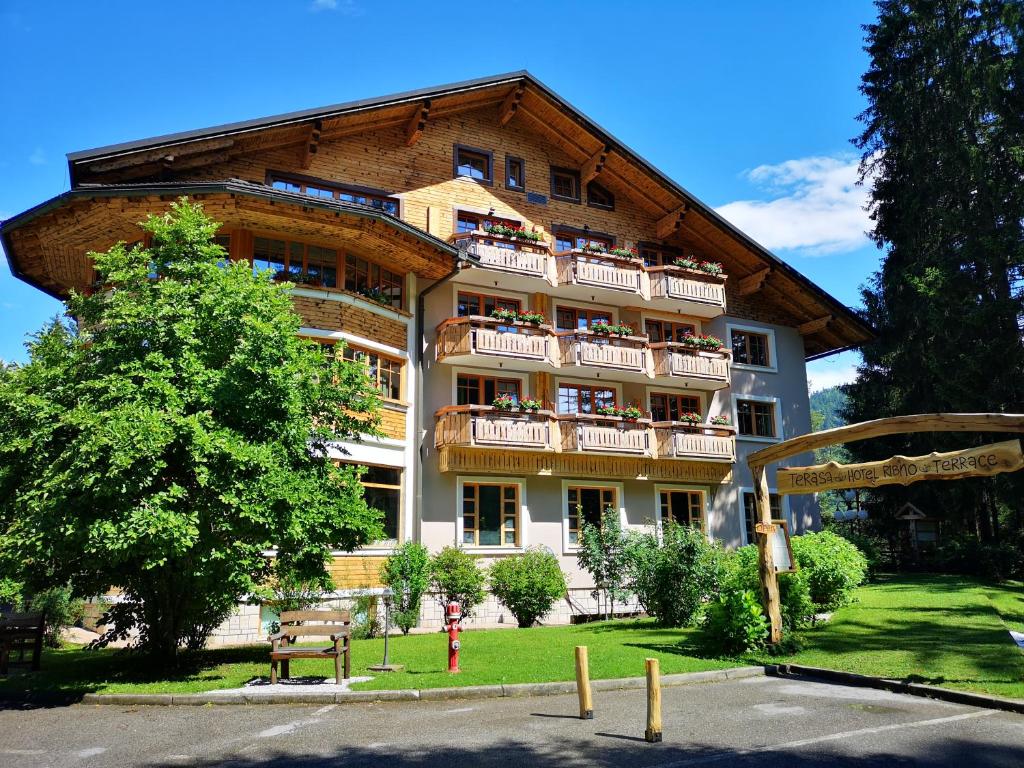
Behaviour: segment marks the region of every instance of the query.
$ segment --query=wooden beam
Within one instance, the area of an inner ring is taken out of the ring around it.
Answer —
[[[518,112],[528,118],[533,127],[550,141],[564,150],[569,154],[578,156],[581,162],[589,156],[589,152],[583,149],[573,140],[556,130],[543,118],[532,112],[525,104],[520,104]]]
[[[95,163],[88,166],[88,170],[93,173],[98,173],[150,163],[163,161],[169,158],[179,158],[232,147],[235,143],[233,139],[223,139],[192,145],[184,144],[173,147],[166,147],[153,151],[133,153],[115,160]]]
[[[498,110],[498,118],[499,126],[505,126],[514,117],[518,110],[520,101],[526,90],[522,87],[517,87],[511,91],[501,104]]]
[[[413,115],[407,125],[406,132],[406,145],[410,147],[414,146],[418,141],[421,136],[429,118],[431,103],[430,99],[426,99]]]
[[[769,643],[773,645],[778,644],[782,638],[781,601],[770,535],[766,533],[757,533],[757,540],[759,563],[759,574],[765,611],[769,619],[770,626]],[[769,529],[772,524],[769,489],[765,465],[751,466],[754,484],[755,500],[758,522]]]
[[[310,126],[306,142],[304,144],[302,158],[300,163],[302,168],[306,169],[310,168],[312,158],[317,152],[322,130],[322,120],[316,118]]]
[[[597,178],[601,173],[604,167],[608,154],[611,150],[610,146],[605,145],[586,161],[580,169],[581,186],[585,188],[587,184]]]
[[[688,210],[688,205],[684,204],[683,205],[664,216],[658,221],[655,230],[657,239],[664,240],[673,234],[681,225],[684,217]]]
[[[809,335],[825,329],[833,319],[833,315],[828,314],[801,324],[796,328],[801,335]]]
[[[762,287],[771,271],[771,267],[766,267],[756,272],[742,278],[738,282],[738,295],[743,296],[750,295],[759,291]]]

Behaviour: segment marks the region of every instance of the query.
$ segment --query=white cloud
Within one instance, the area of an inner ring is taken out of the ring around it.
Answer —
[[[46,164],[47,160],[45,152],[41,147],[36,147],[28,158],[29,163],[33,165],[42,165]]]
[[[325,11],[336,11],[345,15],[358,15],[362,12],[354,0],[312,0],[310,6],[310,10],[314,12]]]
[[[739,200],[720,207],[716,211],[767,248],[798,251],[810,255],[853,251],[870,243],[865,233],[872,226],[866,208],[868,200],[868,186],[858,185],[858,159],[849,156],[833,157],[818,156],[791,160],[775,165],[761,165],[744,175],[771,196],[768,200]]]
[[[825,389],[853,382],[857,377],[856,363],[840,359],[847,356],[841,355],[834,357],[813,361],[807,364],[808,391],[812,393]]]
[[[334,10],[337,6],[337,0],[312,0],[311,9],[315,11],[326,10]]]

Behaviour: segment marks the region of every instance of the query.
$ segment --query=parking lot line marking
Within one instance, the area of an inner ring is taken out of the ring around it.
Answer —
[[[991,716],[999,713],[990,710],[986,710],[926,720],[872,727],[842,732],[816,737],[760,747],[713,754],[700,757],[658,764],[654,768],[684,768],[688,766],[704,764],[753,754],[793,749],[820,743],[912,728],[924,727]]]

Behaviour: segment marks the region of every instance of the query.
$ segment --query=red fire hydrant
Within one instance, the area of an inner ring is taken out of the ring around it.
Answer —
[[[446,608],[446,622],[448,626],[448,673],[460,673],[458,661],[460,642],[458,638],[459,634],[462,630],[459,624],[462,615],[460,605],[456,602],[450,602]]]

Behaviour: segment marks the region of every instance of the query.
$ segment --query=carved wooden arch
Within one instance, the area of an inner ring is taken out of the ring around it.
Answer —
[[[746,459],[752,475],[759,522],[767,528],[771,527],[771,514],[766,465],[806,452],[832,445],[896,434],[931,432],[1011,432],[1024,433],[1024,414],[978,413],[933,413],[891,417],[853,424],[791,438],[750,454]],[[759,555],[759,572],[764,600],[771,625],[770,644],[781,642],[781,610],[777,578],[768,532],[757,535]]]

